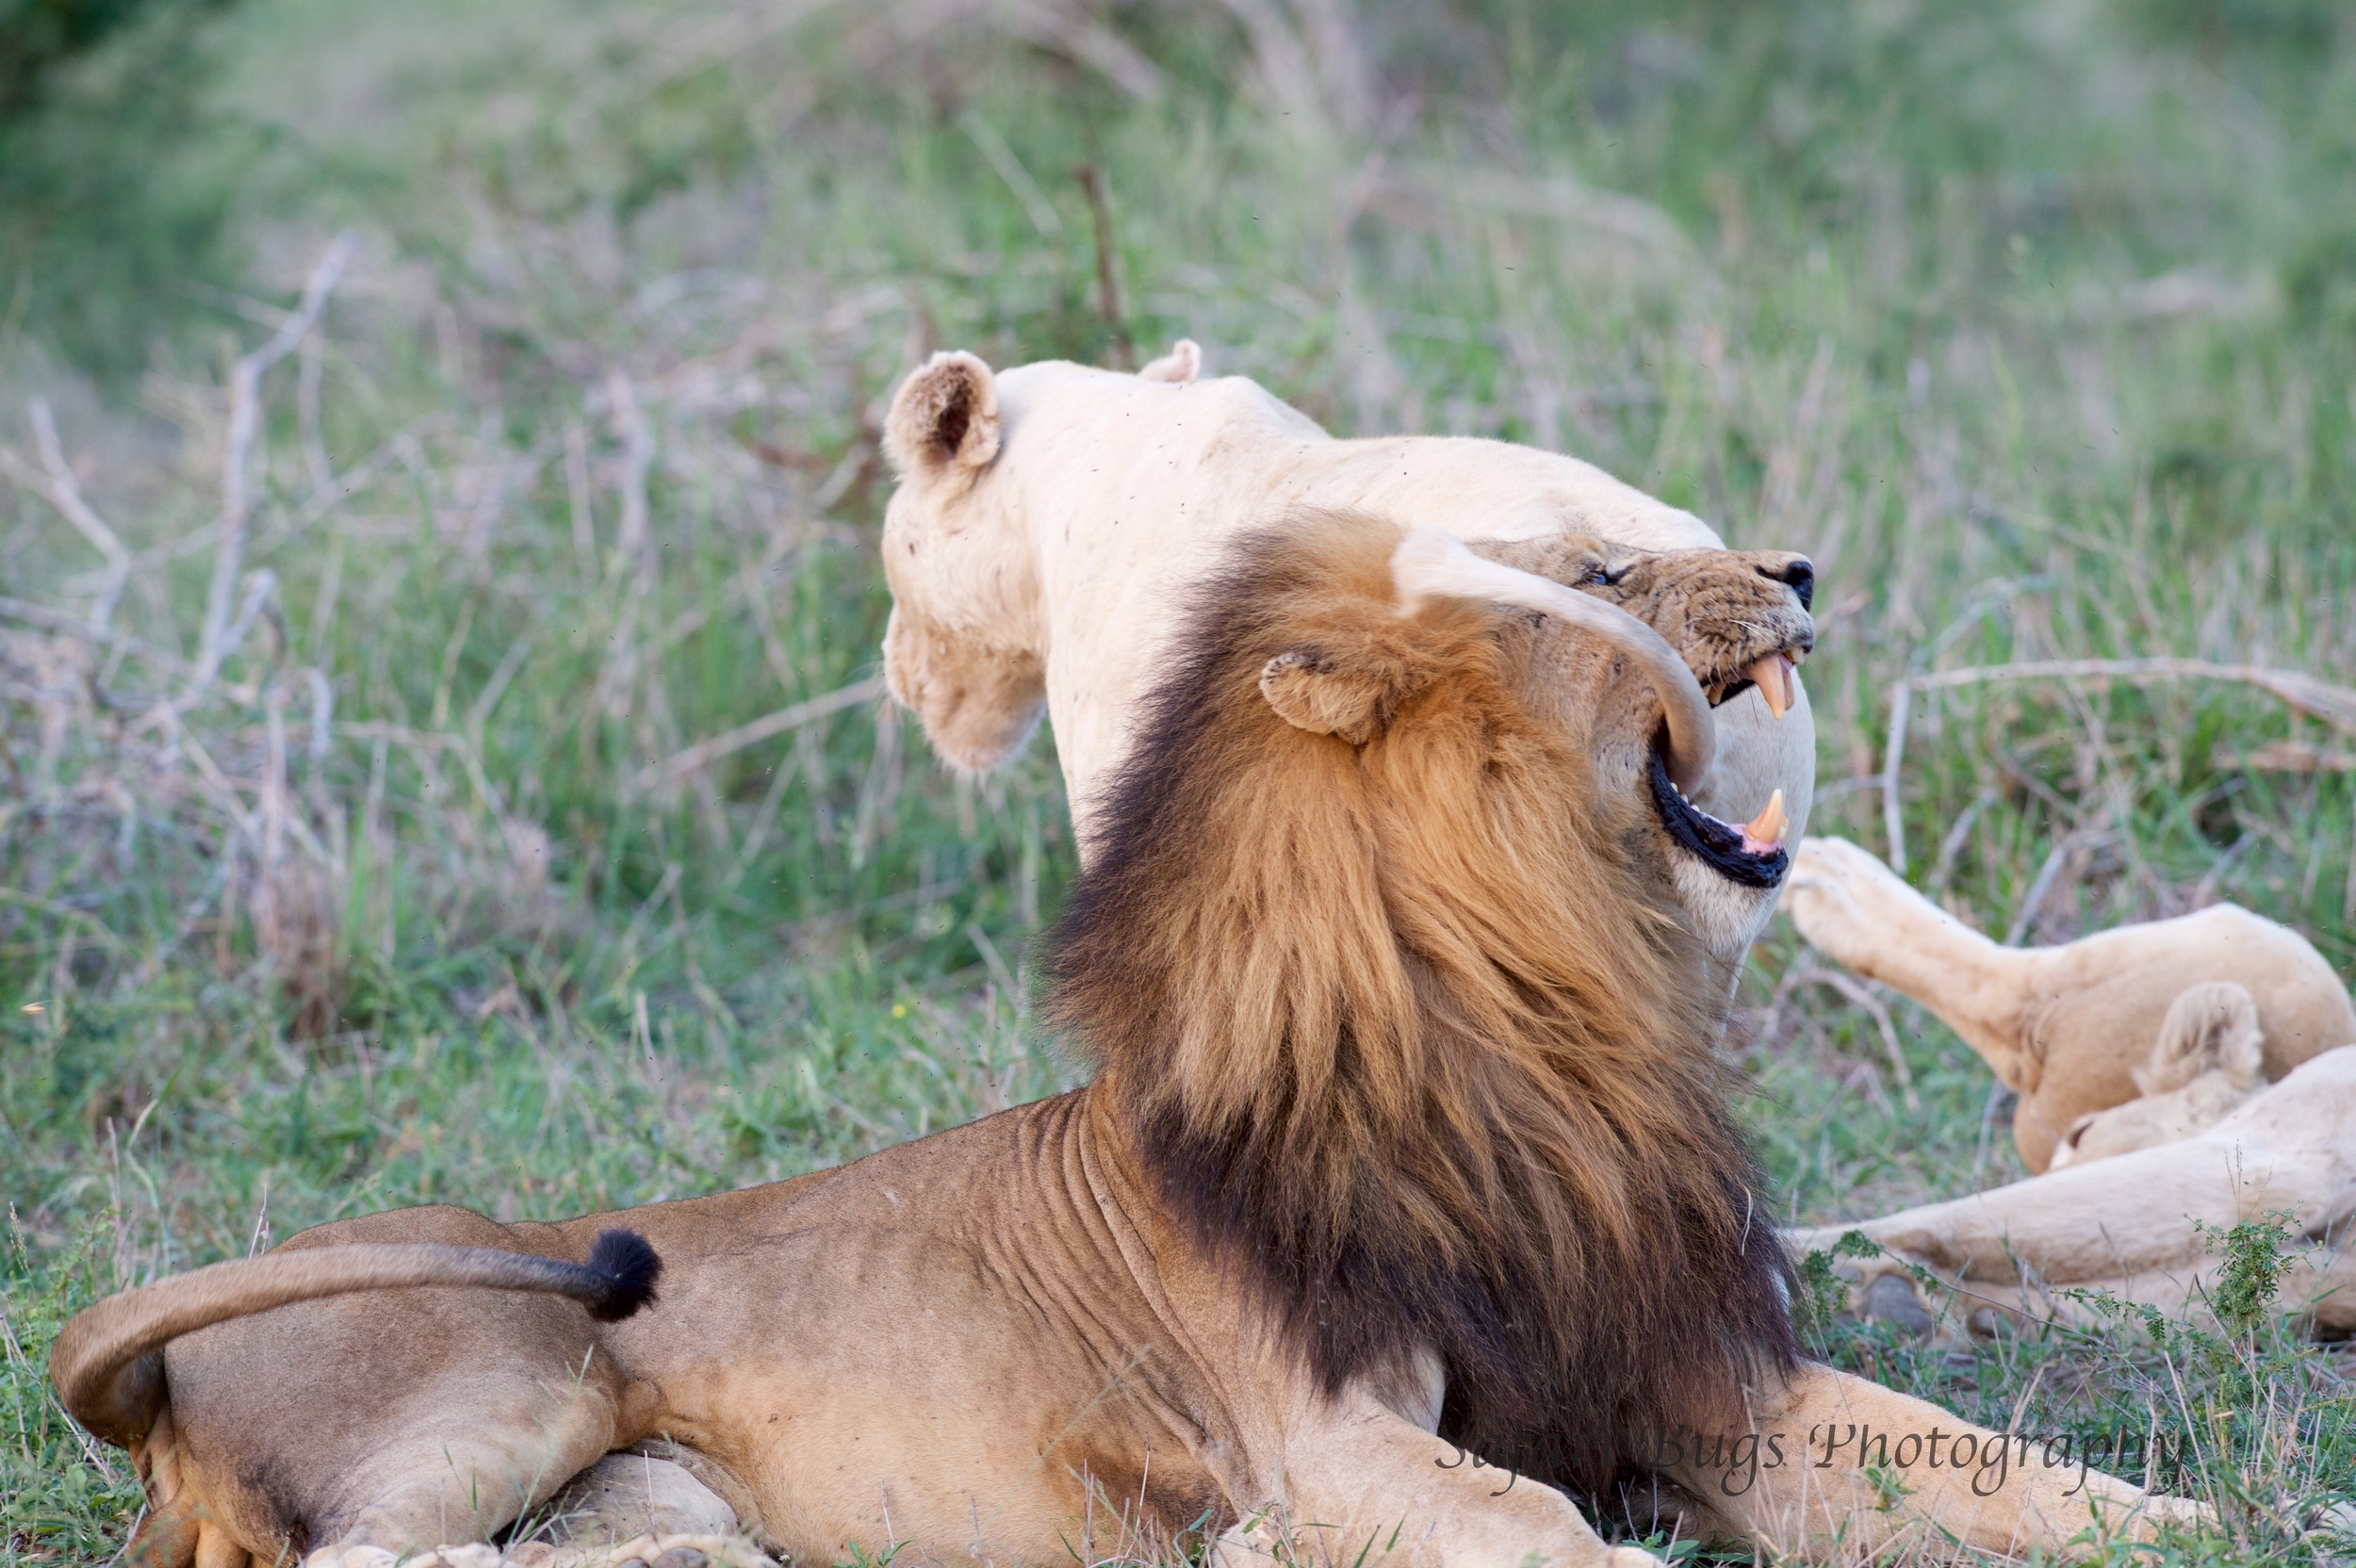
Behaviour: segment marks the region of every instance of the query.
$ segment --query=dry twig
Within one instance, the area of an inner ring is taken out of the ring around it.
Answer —
[[[1881,779],[1890,865],[1902,875],[1906,873],[1901,772],[1913,694],[2017,679],[2121,680],[2132,682],[2197,679],[2243,684],[2266,691],[2295,710],[2316,717],[2349,734],[2356,734],[2356,690],[2333,685],[2300,672],[2258,665],[2230,664],[2171,657],[2133,659],[2086,659],[2034,661],[1910,675],[1890,687],[1890,717]]]
[[[1869,988],[1846,973],[1806,964],[1792,971],[1779,985],[1773,1007],[1778,1010],[1785,995],[1802,984],[1818,984],[1834,990],[1873,1018],[1909,1113],[1921,1110],[1921,1102],[1890,1010]]]
[[[82,497],[76,477],[63,450],[47,400],[35,397],[28,408],[41,466],[37,474],[14,452],[0,446],[0,469],[21,484],[41,494],[105,557],[107,564],[87,620],[90,629],[103,634],[108,630],[111,615],[131,573],[132,556],[120,538]]]
[[[632,789],[642,793],[678,783],[719,759],[773,737],[792,731],[830,714],[882,696],[886,689],[883,678],[877,675],[806,700],[690,745],[663,762],[643,768],[632,779]]]
[[[211,682],[234,645],[230,640],[232,603],[241,573],[245,533],[253,504],[248,466],[261,417],[260,383],[264,373],[296,349],[319,322],[332,292],[357,245],[357,235],[348,230],[335,240],[313,268],[298,307],[264,345],[236,361],[231,376],[229,417],[221,474],[221,509],[217,554],[190,694],[196,694]]]

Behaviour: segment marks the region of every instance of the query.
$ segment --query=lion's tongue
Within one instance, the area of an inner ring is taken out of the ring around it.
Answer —
[[[1742,826],[1743,852],[1762,856],[1772,852],[1781,843],[1787,824],[1782,792],[1778,787],[1758,816]]]
[[[1793,662],[1786,653],[1778,652],[1759,659],[1743,669],[1742,674],[1754,682],[1775,718],[1782,718],[1794,702]]]

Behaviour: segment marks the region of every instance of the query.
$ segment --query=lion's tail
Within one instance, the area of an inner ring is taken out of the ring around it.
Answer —
[[[357,1244],[298,1250],[217,1264],[101,1300],[74,1315],[60,1331],[50,1355],[51,1379],[66,1410],[94,1434],[126,1448],[146,1434],[166,1397],[161,1351],[172,1339],[209,1326],[280,1306],[360,1291],[425,1286],[499,1288],[563,1295],[581,1302],[599,1322],[625,1319],[653,1300],[663,1264],[650,1244],[633,1231],[610,1228],[599,1234],[585,1265],[495,1250],[425,1244]]]

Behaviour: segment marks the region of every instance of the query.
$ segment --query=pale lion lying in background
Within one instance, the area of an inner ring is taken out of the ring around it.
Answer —
[[[1782,904],[1809,943],[1861,975],[1885,982],[1922,1004],[1957,1033],[2021,1099],[2014,1119],[2015,1142],[2031,1172],[2119,1148],[2125,1128],[2143,1116],[2191,1133],[2195,1101],[2216,1119],[2262,1078],[2275,1081],[2323,1051],[2356,1042],[2356,1010],[2329,963],[2297,932],[2234,906],[2221,904],[2181,918],[2119,927],[2056,947],[2025,949],[1999,945],[1929,902],[1870,853],[1844,840],[1814,837],[1801,844]],[[2141,1096],[2184,1088],[2211,1070],[2219,1073],[2168,1117],[2157,1108],[2125,1112]],[[2241,994],[2199,989],[2211,984],[2234,987]]]
[[[2356,1261],[2346,1252],[2356,1213],[2356,1009],[2328,963],[2296,932],[2233,906],[2109,930],[2055,948],[2022,950],[1997,945],[1931,904],[1861,847],[1834,838],[1803,841],[1783,901],[1808,940],[1848,967],[1914,998],[1956,1031],[2021,1097],[2014,1136],[2035,1177],[2000,1188],[1863,1222],[1789,1233],[1798,1250],[1829,1249],[1852,1228],[1886,1249],[1882,1258],[1843,1262],[1861,1309],[1921,1328],[1932,1323],[1908,1277],[1924,1267],[1956,1291],[1964,1311],[1948,1331],[2089,1314],[2071,1291],[2093,1289],[2168,1311],[2199,1310],[2218,1266],[2202,1234],[2277,1211],[2289,1213],[2299,1247],[2281,1298],[2307,1330],[2331,1338],[2356,1331]]]

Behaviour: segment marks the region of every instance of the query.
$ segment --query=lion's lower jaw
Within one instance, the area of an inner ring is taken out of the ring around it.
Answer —
[[[1733,882],[1689,854],[1672,849],[1671,861],[1677,901],[1691,928],[1714,961],[1737,968],[1774,915],[1780,889],[1745,887]]]

